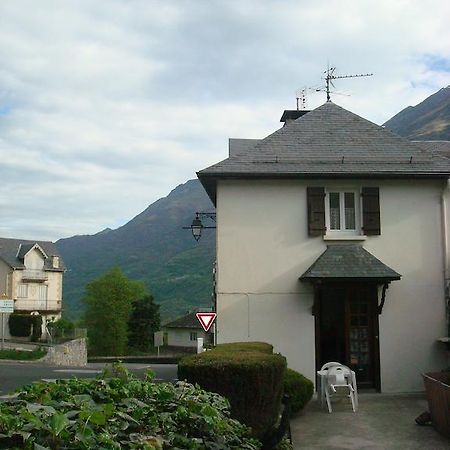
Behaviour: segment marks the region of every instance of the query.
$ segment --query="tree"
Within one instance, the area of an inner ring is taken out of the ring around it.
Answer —
[[[146,294],[144,283],[128,279],[119,268],[114,268],[109,272],[88,284],[83,302],[86,306],[85,317],[85,322],[88,330],[89,350],[91,354],[100,355],[124,355],[127,345],[128,324],[132,308],[132,302]]]
[[[154,332],[160,330],[160,313],[159,311],[160,305],[155,304],[152,295],[147,295],[133,303],[133,307],[129,322],[129,346],[142,351],[148,351],[154,345]]]

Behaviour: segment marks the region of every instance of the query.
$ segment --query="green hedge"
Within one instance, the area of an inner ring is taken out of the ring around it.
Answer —
[[[37,341],[41,338],[42,334],[42,316],[38,315],[22,314],[16,314],[14,313],[9,316],[9,328],[11,336],[20,337],[31,337],[31,341]]]
[[[314,390],[314,385],[312,381],[294,370],[288,368],[285,372],[284,379],[284,393],[289,396],[290,412],[295,414],[302,410],[312,397]]]
[[[286,359],[278,354],[268,354],[266,344],[262,345],[266,352],[253,350],[262,343],[236,344],[227,344],[210,351],[184,358],[178,364],[178,378],[197,384],[206,390],[218,393],[224,396],[230,401],[232,416],[252,428],[252,435],[262,440],[266,434],[271,433],[278,419],[283,391],[283,378],[286,367]]]
[[[219,344],[213,349],[216,351],[249,352],[257,352],[269,354],[273,354],[273,345],[263,342],[236,342],[235,343],[231,343]]]
[[[9,316],[9,328],[11,336],[20,337],[29,337],[31,333],[32,321],[32,316],[27,314],[14,314],[14,313]]]
[[[42,336],[42,316],[40,315],[34,315],[29,317],[33,318],[31,319],[32,325],[32,333],[31,340],[34,342],[38,341]]]

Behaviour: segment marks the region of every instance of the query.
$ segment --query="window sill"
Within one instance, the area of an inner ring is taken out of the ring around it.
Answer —
[[[367,236],[363,235],[356,235],[336,234],[331,234],[327,235],[324,235],[323,238],[324,241],[363,241],[367,239]]]

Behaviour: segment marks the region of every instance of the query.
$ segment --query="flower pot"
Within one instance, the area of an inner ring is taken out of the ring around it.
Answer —
[[[431,416],[432,422],[437,431],[450,438],[450,372],[436,372],[423,374],[426,395]]]

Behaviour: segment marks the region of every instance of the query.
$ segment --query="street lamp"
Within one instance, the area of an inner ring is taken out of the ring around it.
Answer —
[[[183,227],[183,229],[190,229],[195,240],[198,242],[201,237],[203,229],[215,229],[217,226],[204,226],[200,218],[206,218],[216,221],[216,213],[202,212],[196,212],[196,215],[192,222],[191,226],[187,227]]]

